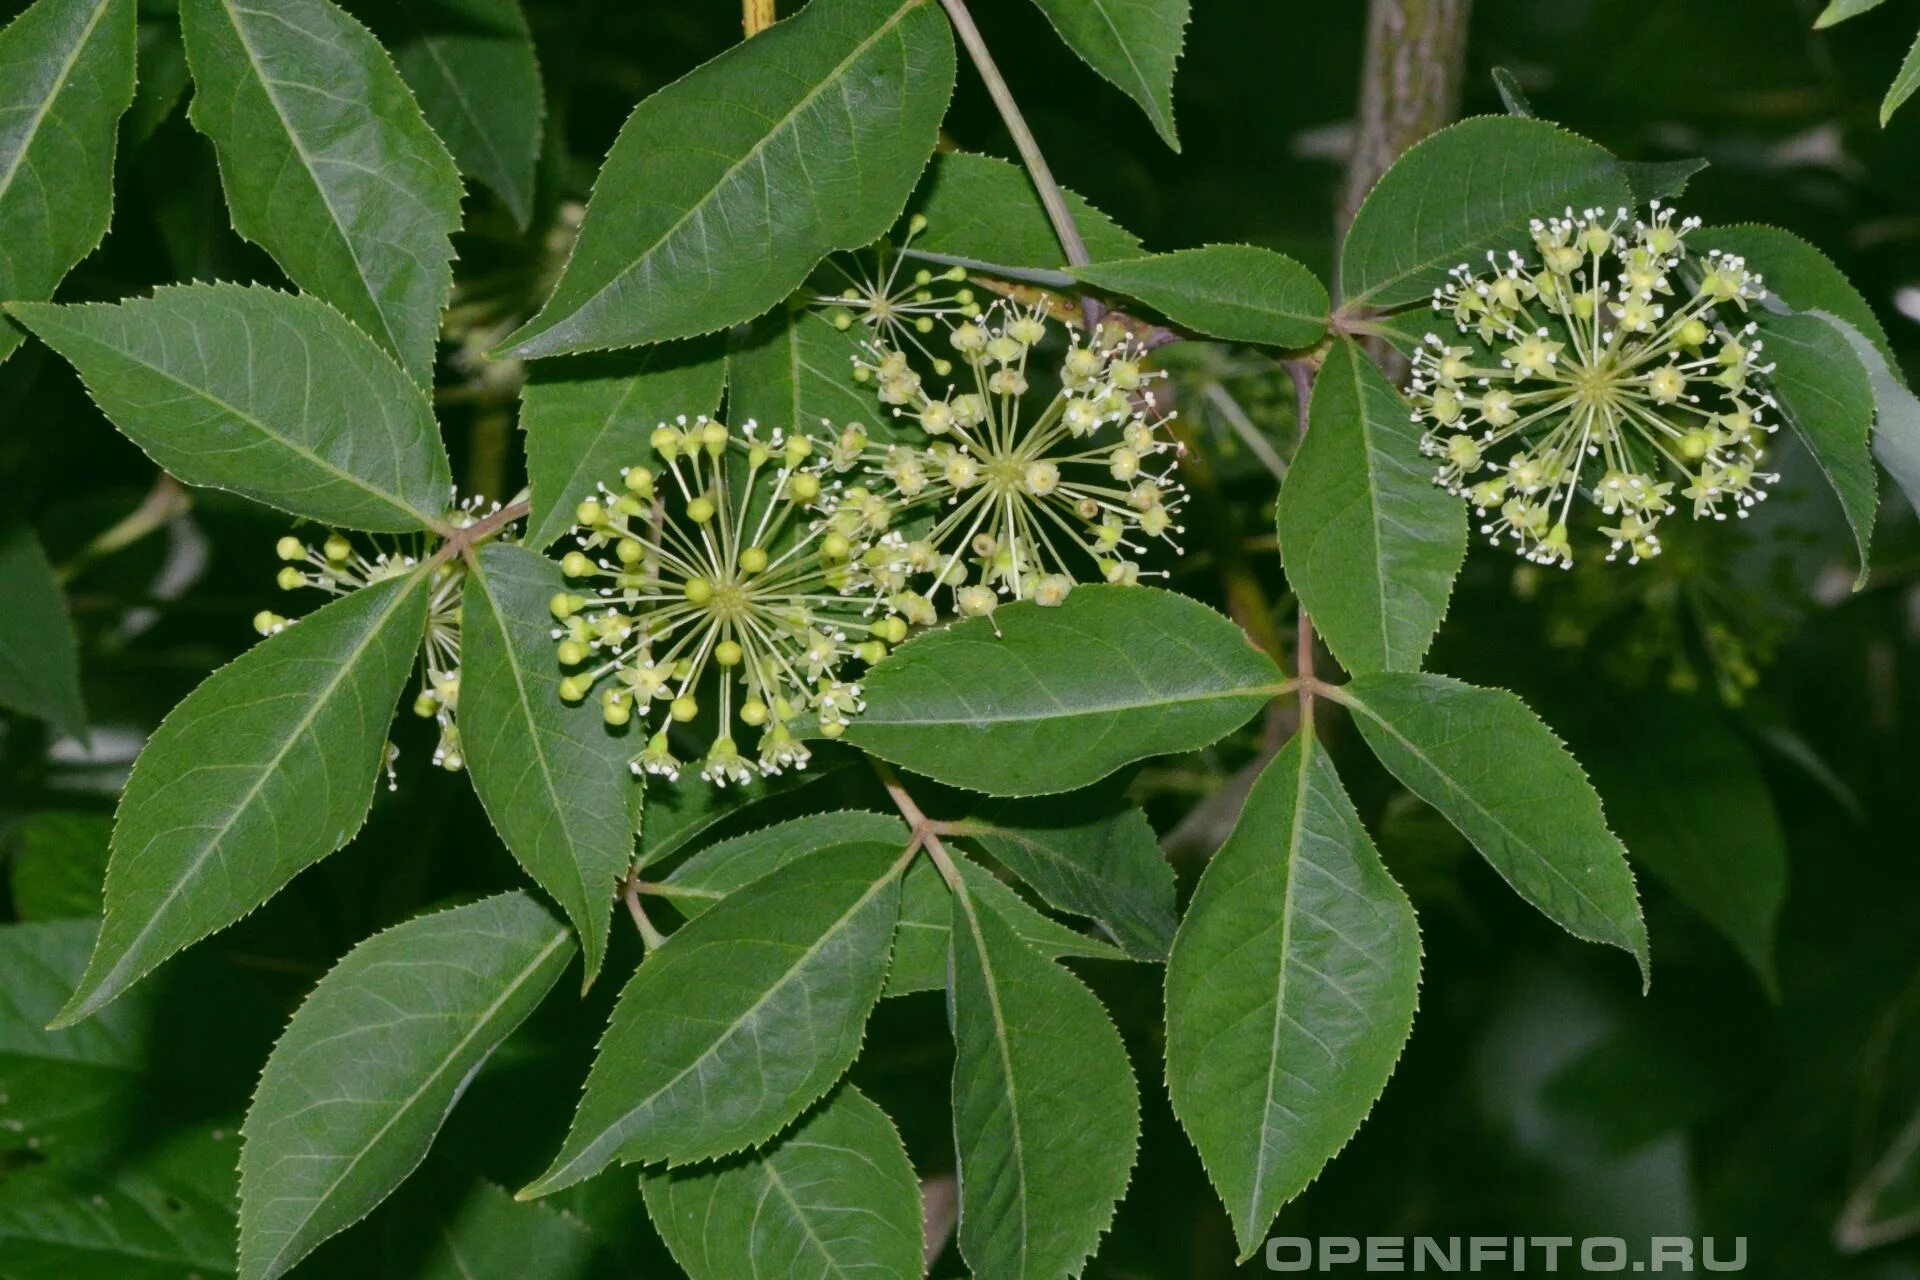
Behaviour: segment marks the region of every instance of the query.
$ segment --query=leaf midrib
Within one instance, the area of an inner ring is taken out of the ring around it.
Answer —
[[[986,725],[1050,723],[1092,716],[1110,715],[1123,712],[1239,698],[1266,698],[1278,696],[1293,688],[1291,682],[1280,681],[1128,702],[1108,703],[1068,710],[1055,714],[1006,714],[974,715],[957,718],[931,717],[892,720],[876,719],[864,714],[852,722],[855,729],[865,726],[882,727],[976,727]]]
[[[1265,1095],[1260,1117],[1253,1182],[1249,1195],[1246,1221],[1250,1228],[1259,1222],[1261,1194],[1268,1170],[1267,1144],[1264,1140],[1276,1093],[1279,1070],[1281,1031],[1285,1019],[1291,937],[1294,919],[1294,900],[1308,786],[1308,775],[1315,743],[1310,729],[1305,728],[1299,736],[1300,762],[1295,790],[1295,801],[1287,848],[1287,879],[1281,907],[1281,931],[1279,953],[1279,971],[1276,986]]]
[[[65,90],[73,72],[98,27],[114,0],[96,0],[95,10],[85,29],[74,43],[70,54],[61,66],[59,72],[32,118],[32,122],[22,136],[20,146],[0,183],[0,199],[4,199],[25,163],[54,104]]]
[[[1020,1109],[1007,1024],[985,939],[971,893],[961,881],[954,887],[953,900],[964,912],[977,954],[995,1034],[994,1042],[1006,1084],[1006,1105],[1012,1132],[1013,1162],[1019,1187],[1015,1202],[1018,1208],[1019,1255],[1022,1261],[1022,1272],[1029,1249],[1027,1177]]]

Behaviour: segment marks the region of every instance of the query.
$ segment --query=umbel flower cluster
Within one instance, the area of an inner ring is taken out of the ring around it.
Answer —
[[[616,728],[638,719],[645,737],[632,768],[674,779],[683,766],[672,737],[710,731],[698,775],[713,784],[737,784],[808,763],[805,734],[837,736],[864,706],[855,668],[878,661],[911,631],[948,615],[988,616],[1007,598],[1059,605],[1078,581],[1134,582],[1149,543],[1174,540],[1183,492],[1172,476],[1177,449],[1156,412],[1141,347],[1115,326],[1066,342],[1056,368],[1043,368],[1039,349],[1052,335],[1042,311],[998,302],[946,314],[951,359],[914,346],[936,378],[957,371],[962,383],[932,391],[882,320],[850,375],[875,389],[894,420],[885,430],[821,422],[817,434],[684,417],[653,430],[650,462],[627,467],[578,502],[573,549],[561,561],[570,586],[551,601],[563,699],[578,702],[597,690],[602,717]],[[1051,393],[1030,394],[1029,378],[1045,376]]]
[[[1454,342],[1430,333],[1414,358],[1412,399],[1425,453],[1439,460],[1436,482],[1467,498],[1484,519],[1481,531],[1537,563],[1570,567],[1575,553],[1568,528],[1575,499],[1583,495],[1597,509],[1610,560],[1624,554],[1632,564],[1661,552],[1657,525],[1684,500],[1696,519],[1746,515],[1777,477],[1762,470],[1774,399],[1755,383],[1768,372],[1753,325],[1725,319],[1765,295],[1761,280],[1736,256],[1716,251],[1690,260],[1685,241],[1699,220],[1677,221],[1655,201],[1648,221],[1596,209],[1533,222],[1533,255],[1489,253],[1484,274],[1461,265],[1433,299],[1434,310],[1450,314],[1459,336]]]
[[[440,735],[432,759],[433,765],[457,773],[466,763],[456,719],[460,688],[461,626],[465,565],[456,558],[433,567],[426,628],[420,652],[421,687],[412,705],[416,716],[436,721]],[[284,563],[275,580],[282,590],[317,589],[335,597],[415,571],[422,563],[420,547],[397,544],[376,546],[370,554],[336,531],[314,545],[290,534],[277,540],[276,554]],[[484,507],[481,499],[473,498],[455,503],[449,515],[457,526],[464,527],[501,509],[498,501]],[[254,616],[253,627],[263,636],[273,635],[299,621],[265,609]],[[388,771],[391,785],[397,748],[388,744]]]

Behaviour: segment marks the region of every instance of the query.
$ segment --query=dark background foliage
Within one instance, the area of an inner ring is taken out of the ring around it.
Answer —
[[[1427,956],[1419,1021],[1387,1094],[1352,1145],[1278,1221],[1278,1234],[1747,1235],[1751,1275],[1920,1278],[1920,1239],[1851,1254],[1834,1243],[1848,1197],[1920,1108],[1920,846],[1915,834],[1920,540],[1905,501],[1890,493],[1869,587],[1849,594],[1846,534],[1828,496],[1796,473],[1755,529],[1714,530],[1648,566],[1553,575],[1476,546],[1431,668],[1518,691],[1574,744],[1635,851],[1763,840],[1775,814],[1791,867],[1772,996],[1731,947],[1643,872],[1656,975],[1644,999],[1623,956],[1570,940],[1508,893],[1456,836],[1397,790],[1331,713],[1325,730],[1362,813],[1419,910]],[[1796,231],[1831,253],[1877,309],[1911,372],[1919,365],[1920,110],[1878,127],[1875,108],[1914,26],[1904,0],[1826,34],[1809,30],[1816,5],[1785,0],[1481,0],[1473,12],[1463,113],[1499,112],[1490,69],[1512,69],[1540,112],[1632,159],[1708,158],[1682,204],[1711,223],[1765,221]],[[251,642],[246,619],[271,601],[277,516],[218,493],[151,493],[153,467],[92,408],[67,367],[32,345],[0,367],[0,462],[11,515],[31,521],[69,578],[95,732],[85,754],[24,719],[0,722],[0,836],[13,862],[9,910],[16,919],[87,906],[113,796],[144,734],[207,671]],[[1266,244],[1328,269],[1364,42],[1364,4],[1198,0],[1175,90],[1185,153],[1166,151],[1133,108],[1063,50],[1030,4],[979,4],[979,18],[1061,179],[1160,249],[1227,240]],[[517,882],[464,782],[416,767],[377,802],[367,831],[242,925],[202,945],[160,979],[181,1018],[176,1059],[124,1140],[134,1146],[178,1128],[231,1126],[286,1011],[352,943],[433,901]],[[733,4],[531,3],[549,96],[551,135],[539,223],[578,198],[633,102],[739,38]],[[1162,1035],[1157,968],[1082,965],[1119,1021],[1144,1085],[1145,1141],[1126,1202],[1090,1276],[1209,1277],[1233,1272],[1229,1225],[1157,1085]],[[174,107],[124,166],[111,238],[65,285],[63,299],[120,297],[172,279],[279,278],[271,262],[227,230],[211,150]],[[538,1170],[571,1111],[599,1021],[551,1002],[478,1079],[433,1157],[517,1186]],[[938,993],[884,1004],[855,1077],[898,1119],[923,1177],[950,1169],[944,1016]],[[1215,798],[1261,750],[1252,734],[1194,759],[1156,762],[1133,779],[1189,886],[1234,807]],[[1229,433],[1214,433],[1220,499],[1174,586],[1220,603],[1235,547],[1271,534],[1271,485]],[[477,379],[442,391],[442,417],[462,484],[503,498],[520,483],[507,419]],[[621,1173],[561,1198],[607,1238],[609,1275],[673,1275]],[[541,225],[524,244],[490,195],[470,195],[458,277],[531,296]],[[1275,368],[1241,361],[1228,383],[1283,448],[1294,432],[1287,383]],[[947,131],[961,147],[1012,154],[979,81],[963,73]],[[146,500],[177,504],[178,515],[125,549],[92,555],[88,541]],[[381,1230],[376,1222],[319,1252],[298,1275],[346,1274]],[[1697,763],[1701,737],[1732,743],[1745,792]],[[402,758],[422,763],[429,737],[403,717]],[[612,965],[631,967],[638,946],[619,934]],[[1170,356],[1211,369],[1219,350]],[[0,1180],[33,1155],[0,1155]],[[951,1249],[934,1274],[960,1274]]]

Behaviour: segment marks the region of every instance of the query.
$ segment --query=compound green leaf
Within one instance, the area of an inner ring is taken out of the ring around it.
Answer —
[[[524,544],[537,549],[547,547],[573,524],[575,506],[602,484],[616,484],[622,467],[652,464],[651,432],[663,422],[717,412],[726,383],[727,364],[717,343],[702,342],[655,345],[640,351],[545,362],[534,366],[522,394],[520,421],[524,430],[532,507]]]
[[[110,221],[117,124],[134,97],[136,55],[135,0],[39,0],[0,31],[0,246],[0,300],[38,301],[50,298],[62,278],[101,242]],[[0,323],[0,361],[23,341],[19,329]]]
[[[331,303],[396,357],[418,384],[430,383],[440,318],[451,284],[452,233],[459,228],[462,190],[457,170],[386,53],[368,30],[327,0],[283,0],[259,9],[231,0],[181,0],[180,17],[195,88],[188,118],[214,143],[230,215],[238,234],[266,249],[297,286]]]
[[[1529,245],[1528,221],[1574,207],[1631,207],[1634,196],[1614,157],[1594,143],[1540,120],[1502,116],[1474,118],[1440,131],[1406,152],[1370,192],[1350,227],[1341,256],[1341,292],[1345,305],[1384,308],[1426,300],[1456,264],[1478,263],[1486,251]]]
[[[883,846],[897,854],[906,848],[910,831],[898,816],[860,811],[845,811],[805,815],[714,843],[693,854],[656,886],[657,892],[690,919],[729,894],[802,857],[842,846]]]
[[[536,51],[519,0],[355,0],[350,6],[384,41],[399,72],[416,97],[427,122],[443,140],[461,172],[496,191],[521,228],[527,227],[532,215],[545,109]]]
[[[1310,347],[1324,336],[1330,305],[1325,286],[1307,267],[1275,251],[1249,245],[1214,245],[1162,254],[1139,256],[1074,268],[1071,273],[1085,282],[1141,301],[1183,328],[1218,339],[1291,348]]]
[[[1825,29],[1878,7],[1886,0],[1831,0],[1814,20],[1814,29]]]
[[[951,830],[972,840],[1058,910],[1091,918],[1135,959],[1165,960],[1176,926],[1174,875],[1143,812],[1105,796],[987,802]]]
[[[1383,673],[1361,676],[1332,695],[1351,709],[1362,735],[1391,774],[1450,821],[1520,895],[1576,938],[1618,946],[1634,956],[1645,978],[1650,976],[1646,931],[1625,850],[1607,826],[1600,799],[1560,740],[1512,692],[1475,687],[1440,675]]]
[[[470,563],[462,612],[462,671],[459,722],[468,773],[494,827],[521,865],[558,902],[579,933],[585,955],[584,980],[590,984],[604,956],[614,898],[631,862],[643,791],[627,766],[636,744],[607,728],[594,702],[570,706],[561,700],[547,602],[565,587],[557,565],[519,545],[495,544],[483,547]]]
[[[1909,390],[1871,338],[1844,319],[1820,311],[1813,314],[1833,325],[1848,342],[1866,370],[1873,393],[1876,415],[1872,439],[1873,452],[1916,511],[1920,513],[1920,400]]]
[[[319,1243],[365,1216],[418,1166],[466,1085],[495,1049],[541,1001],[572,957],[569,931],[527,894],[509,893],[409,920],[361,942],[318,983],[297,1011],[269,1057],[246,1119],[240,1165],[240,1274],[248,1280],[270,1280],[287,1272]]]
[[[1920,35],[1917,35],[1886,94],[1880,108],[1879,118],[1883,129],[1890,121],[1892,116],[1920,86]]]
[[[736,892],[687,924],[644,961],[619,998],[564,1146],[550,1169],[519,1195],[524,1198],[546,1194],[581,1181],[617,1161],[680,1165],[727,1155],[767,1140],[831,1088],[852,1062],[885,976],[888,948],[897,915],[901,854],[890,846],[840,847],[802,858]]]
[[[524,358],[637,345],[707,332],[756,316],[789,294],[826,252],[860,246],[886,230],[904,205],[929,155],[955,79],[951,31],[934,0],[816,0],[796,16],[729,50],[640,103],[621,131],[595,185],[573,255],[546,309],[502,344],[507,353]]]
[[[24,921],[96,918],[101,914],[101,900],[112,826],[109,815],[84,812],[49,810],[26,815],[10,824],[0,845],[11,870],[9,880],[15,914]]]
[[[1827,320],[1812,314],[1782,315],[1756,310],[1753,317],[1768,374],[1765,382],[1775,397],[1781,415],[1807,449],[1839,499],[1860,557],[1856,588],[1865,584],[1878,498],[1878,483],[1868,446],[1876,408],[1869,374],[1847,338]]]
[[[818,311],[778,308],[738,335],[726,354],[726,373],[729,421],[740,426],[753,419],[764,429],[794,430],[829,439],[845,426],[861,422],[875,438],[888,438],[888,421],[872,393],[853,381],[853,358],[860,355],[865,330],[857,325],[844,333]]]
[[[1420,430],[1393,384],[1354,343],[1343,341],[1334,345],[1315,383],[1307,431],[1281,491],[1276,518],[1280,547],[1288,579],[1332,653],[1348,671],[1417,670],[1446,612],[1454,581],[1465,559],[1467,539],[1466,505],[1434,484],[1432,469],[1419,450]]]
[[[1098,73],[1138,103],[1166,144],[1177,152],[1180,148],[1173,115],[1172,84],[1190,14],[1189,0],[1035,0],[1063,40]]]
[[[867,708],[848,728],[846,741],[916,772],[957,787],[1003,797],[1077,790],[1137,759],[1209,745],[1249,720],[1279,689],[1279,672],[1231,621],[1185,596],[1150,588],[1099,585],[1079,587],[1057,608],[1021,603],[910,640],[867,674]]]
[[[87,719],[81,693],[77,641],[58,580],[36,534],[23,524],[0,527],[0,596],[7,604],[0,612],[0,706],[47,721],[62,733],[84,739]]]
[[[1029,946],[997,913],[983,908],[969,892],[953,894],[950,1005],[956,1056],[951,1090],[960,1204],[959,1247],[973,1274],[1012,1280],[1047,1280],[1079,1275],[1125,1190],[1139,1139],[1139,1098],[1123,1044],[1098,999],[1077,978]]]
[[[1229,1211],[1244,1260],[1258,1248],[1280,1207],[1305,1188],[1356,1131],[1386,1085],[1411,1029],[1419,988],[1420,944],[1413,907],[1383,866],[1328,758],[1308,728],[1296,737],[1260,772],[1231,835],[1207,865],[1181,925],[1167,968],[1167,1081],[1172,1103]]]
[[[948,886],[929,859],[916,859],[902,879],[900,916],[884,996],[890,997],[947,988],[952,910]],[[990,871],[949,845],[947,850],[976,905],[999,916],[1020,938],[1042,955],[1055,959],[1066,956],[1107,960],[1127,960],[1126,954],[1109,944],[1080,933],[1035,909],[1021,895]]]
[[[1024,268],[1055,269],[1065,263],[1065,252],[1027,173],[1019,166],[996,157],[966,152],[937,153],[910,208],[928,219],[925,228],[911,240],[913,249],[985,263]],[[1139,239],[1071,190],[1063,190],[1067,207],[1093,261],[1104,263],[1142,253]]]
[[[450,470],[428,402],[392,360],[338,313],[317,299],[261,288],[218,284],[162,287],[149,299],[86,305],[11,304],[12,314],[75,366],[101,410],[158,464],[189,484],[227,489],[317,521],[373,531],[403,532],[436,525],[449,500]]]
[[[921,1204],[913,1169],[893,1123],[877,1105],[848,1083],[837,1090],[768,1148],[697,1170],[643,1172],[640,1183],[649,1214],[679,1264],[693,1280],[787,1280],[791,1277],[916,1277],[923,1274]]]
[[[84,977],[56,1021],[64,1027],[92,1014],[171,954],[252,912],[304,868],[349,842],[366,817],[385,754],[389,721],[424,631],[429,583],[423,573],[387,580],[329,604],[260,643],[206,680],[168,715],[137,759],[118,807],[99,941]]]

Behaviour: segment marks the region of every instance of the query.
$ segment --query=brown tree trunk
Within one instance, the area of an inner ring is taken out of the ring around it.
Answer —
[[[1471,0],[1370,0],[1367,45],[1361,79],[1358,122],[1345,188],[1338,212],[1338,231],[1342,237],[1368,191],[1400,154],[1453,119],[1458,109]]]

